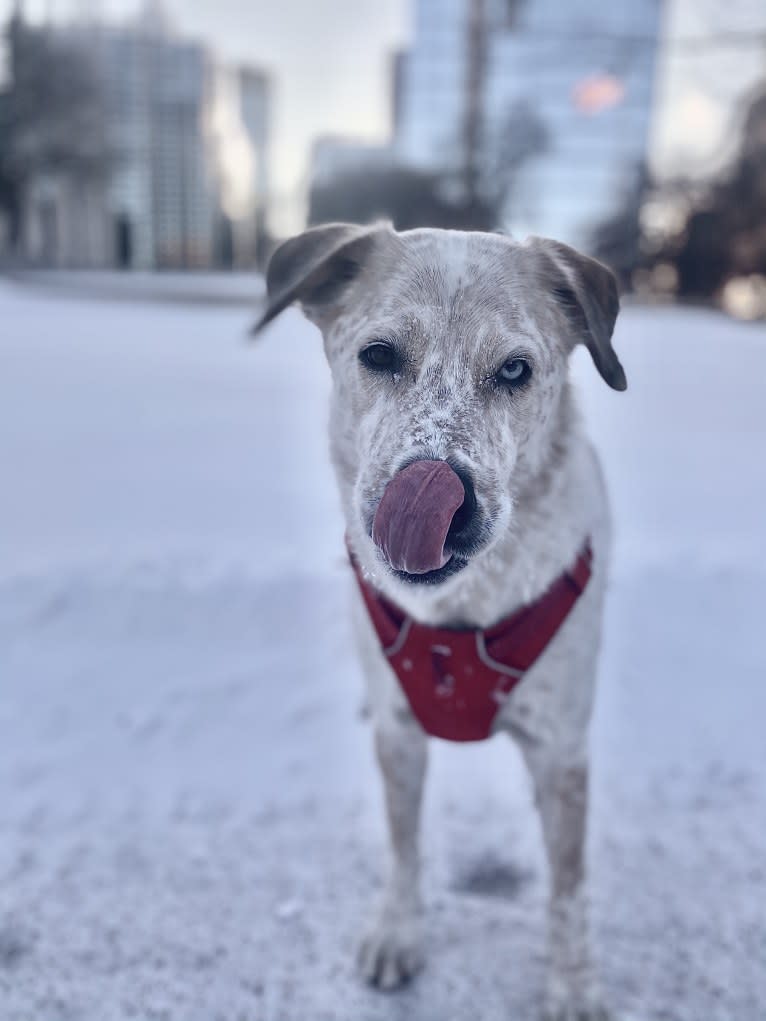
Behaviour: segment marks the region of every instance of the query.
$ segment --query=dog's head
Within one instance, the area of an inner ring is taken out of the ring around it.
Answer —
[[[268,305],[258,330],[296,300],[321,331],[333,377],[332,446],[353,547],[365,567],[389,589],[397,583],[443,583],[465,569],[509,529],[515,498],[552,462],[564,422],[568,356],[577,343],[585,344],[602,378],[616,390],[626,389],[625,374],[610,342],[619,306],[616,282],[608,268],[562,244],[537,237],[520,244],[503,235],[426,229],[397,233],[387,223],[369,226],[334,224],[314,228],[281,244],[267,269]]]

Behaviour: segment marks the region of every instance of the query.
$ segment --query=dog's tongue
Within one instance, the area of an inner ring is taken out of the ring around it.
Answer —
[[[453,517],[465,498],[464,488],[458,476],[445,461],[418,460],[399,472],[387,486],[376,512],[373,524],[372,537],[394,570],[415,574],[421,574],[444,567],[451,557],[443,549]]]

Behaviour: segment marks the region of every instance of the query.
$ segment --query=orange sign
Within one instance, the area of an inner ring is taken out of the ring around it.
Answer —
[[[610,74],[599,74],[587,77],[576,84],[572,91],[572,102],[576,109],[583,113],[590,114],[596,114],[617,106],[625,97],[625,86],[622,80]]]

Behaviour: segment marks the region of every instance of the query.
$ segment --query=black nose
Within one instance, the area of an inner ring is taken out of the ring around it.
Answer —
[[[451,460],[447,462],[459,478],[463,486],[465,494],[463,503],[454,515],[446,538],[445,549],[457,555],[470,555],[480,543],[481,539],[482,525],[481,515],[472,478],[469,471],[457,463]]]

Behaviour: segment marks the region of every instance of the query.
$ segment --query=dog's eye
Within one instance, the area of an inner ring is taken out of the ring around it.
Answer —
[[[531,369],[528,363],[523,359],[517,358],[507,360],[497,373],[497,379],[500,384],[507,386],[518,386],[526,382],[531,374]]]
[[[397,353],[391,344],[384,342],[377,341],[366,346],[359,354],[360,361],[368,368],[374,371],[389,372],[397,369],[398,361]]]

